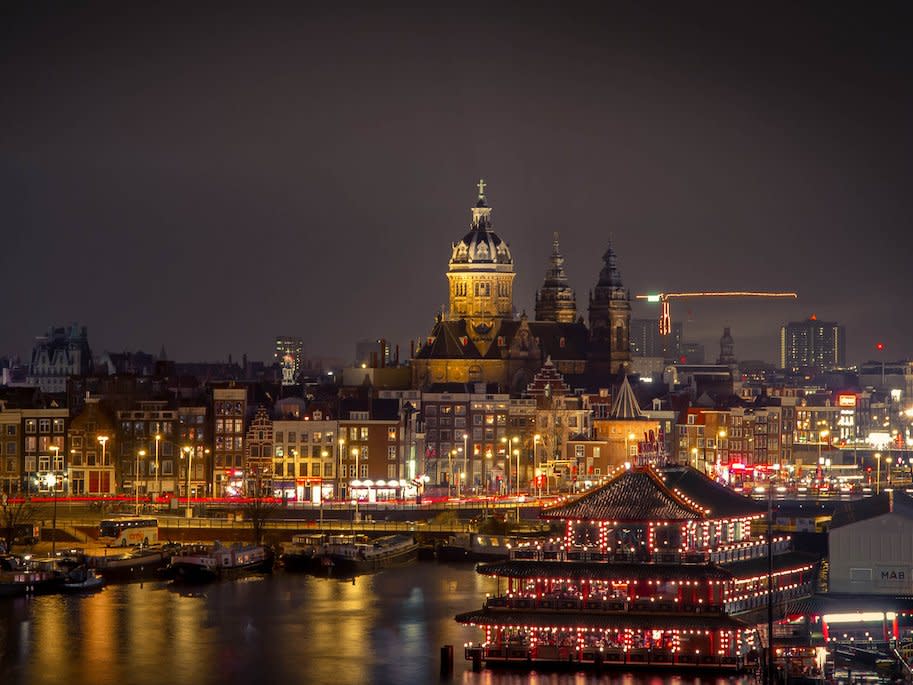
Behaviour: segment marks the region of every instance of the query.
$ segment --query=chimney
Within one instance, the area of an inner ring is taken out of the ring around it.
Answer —
[[[394,366],[399,366],[399,346],[397,343],[395,347]]]

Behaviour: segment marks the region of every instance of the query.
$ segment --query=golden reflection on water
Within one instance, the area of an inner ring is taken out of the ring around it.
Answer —
[[[481,631],[456,624],[453,615],[480,607],[486,594],[496,592],[495,580],[475,573],[472,566],[420,563],[350,580],[280,573],[179,591],[162,583],[115,585],[86,597],[54,596],[0,601],[0,685],[82,685],[225,685],[236,683],[357,685],[363,683],[439,683],[440,646],[454,645],[455,673],[451,682],[472,685],[582,685],[587,682],[620,685],[695,685],[700,680],[609,674],[491,672],[472,673],[463,658],[462,643],[479,640]]]

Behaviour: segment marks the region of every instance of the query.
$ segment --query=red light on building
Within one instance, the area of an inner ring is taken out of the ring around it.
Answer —
[[[877,342],[875,348],[879,351],[883,351],[885,347],[883,343],[881,342]]]

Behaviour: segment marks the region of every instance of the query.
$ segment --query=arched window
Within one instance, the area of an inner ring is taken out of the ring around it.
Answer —
[[[620,324],[616,326],[615,335],[615,349],[619,351],[624,350],[624,330],[623,325]]]

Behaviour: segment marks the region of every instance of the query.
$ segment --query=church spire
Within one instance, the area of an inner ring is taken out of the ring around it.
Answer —
[[[542,288],[537,291],[536,298],[536,320],[566,323],[573,323],[576,318],[576,297],[574,291],[570,286],[564,268],[565,258],[561,255],[557,231],[553,235],[552,252]]]

